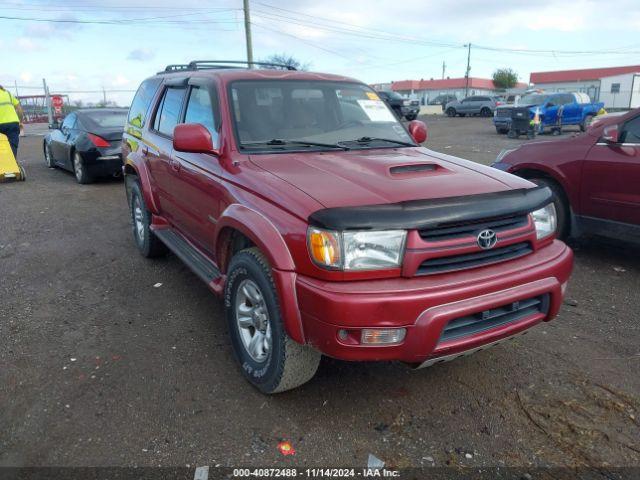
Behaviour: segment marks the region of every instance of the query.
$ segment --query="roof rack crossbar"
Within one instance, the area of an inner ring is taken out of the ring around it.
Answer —
[[[285,64],[265,62],[256,61],[248,62],[250,61],[218,60],[197,60],[195,61],[191,61],[188,65],[189,69],[195,70],[213,68],[224,68],[225,65],[233,66],[238,65],[257,66],[276,67],[288,70],[297,70],[294,66]]]

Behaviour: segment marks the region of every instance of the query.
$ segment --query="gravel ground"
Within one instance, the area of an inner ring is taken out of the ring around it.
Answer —
[[[70,173],[44,167],[40,137],[30,135],[22,140],[20,157],[29,175],[27,183],[0,184],[0,339],[0,466],[181,466],[188,465],[269,466],[281,465],[364,466],[369,452],[394,466],[592,466],[640,466],[640,322],[639,318],[640,262],[637,248],[590,239],[575,244],[576,263],[566,302],[557,320],[534,328],[524,337],[453,362],[415,372],[395,363],[358,364],[324,359],[316,378],[302,388],[272,397],[263,396],[244,381],[233,359],[219,300],[174,256],[152,261],[141,258],[132,241],[123,185],[115,179],[85,186],[78,185]],[[489,119],[428,117],[430,148],[490,164],[500,149],[523,142],[496,135]],[[283,457],[276,447],[283,438],[292,442],[297,455]]]

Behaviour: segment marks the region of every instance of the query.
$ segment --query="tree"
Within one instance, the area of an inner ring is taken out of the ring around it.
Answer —
[[[285,53],[280,54],[273,54],[259,61],[270,63],[279,64],[292,67],[298,70],[306,70],[310,67],[310,63],[303,63],[292,56]],[[282,67],[263,67],[270,69],[279,69]]]
[[[518,79],[518,75],[513,69],[509,68],[502,68],[494,71],[492,78],[494,84],[496,88],[500,89],[504,89],[513,88],[517,83]]]

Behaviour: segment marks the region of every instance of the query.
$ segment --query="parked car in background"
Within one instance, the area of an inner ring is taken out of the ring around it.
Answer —
[[[522,97],[518,102],[518,107],[529,107],[531,120],[538,113],[540,121],[537,133],[544,133],[545,129],[556,126],[559,121],[558,112],[561,112],[561,126],[578,125],[583,132],[604,105],[603,103],[592,103],[587,93],[575,93],[554,93],[550,94],[540,93],[529,94]],[[493,122],[498,133],[507,133],[510,128],[512,107],[508,105],[496,107]]]
[[[497,96],[471,96],[464,99],[451,101],[445,105],[445,112],[448,116],[453,117],[457,115],[462,117],[468,115],[480,115],[486,117],[492,116],[497,106],[503,104]]]
[[[437,96],[430,100],[429,99],[428,105],[441,105],[442,107],[443,112],[447,103],[452,102],[457,100],[456,96],[452,94],[442,94]]]
[[[514,149],[502,151],[492,166],[530,180],[539,185],[548,186],[554,193],[554,202],[557,215],[559,237],[578,236],[583,233],[591,233],[640,242],[640,108],[621,115],[610,115],[591,125],[584,134],[551,141],[526,143]]]
[[[572,267],[572,251],[555,237],[555,217],[550,190],[504,172],[423,148],[427,133],[425,123],[415,120],[404,126],[369,86],[345,76],[304,72],[232,68],[221,62],[193,62],[173,67],[144,81],[132,101],[123,143],[125,182],[135,244],[143,256],[157,256],[168,247],[223,299],[232,349],[244,376],[263,393],[275,393],[299,386],[314,376],[322,354],[345,360],[369,361],[398,360],[419,368],[450,360],[520,334],[540,322],[552,320],[559,311]]]
[[[51,168],[59,167],[74,172],[77,182],[83,184],[91,183],[98,176],[119,176],[122,172],[121,143],[127,116],[127,109],[113,108],[96,108],[94,109],[82,109],[68,114],[60,124],[56,123],[50,126],[51,130],[44,138],[43,149],[45,163]]]
[[[419,100],[414,100],[406,99],[396,92],[390,91],[377,91],[379,96],[393,111],[399,119],[405,118],[410,121],[416,119],[419,114],[420,108]]]

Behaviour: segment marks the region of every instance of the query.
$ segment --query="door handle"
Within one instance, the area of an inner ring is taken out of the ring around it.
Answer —
[[[171,159],[170,163],[173,170],[177,172],[180,171],[181,165],[179,161],[175,159]]]

